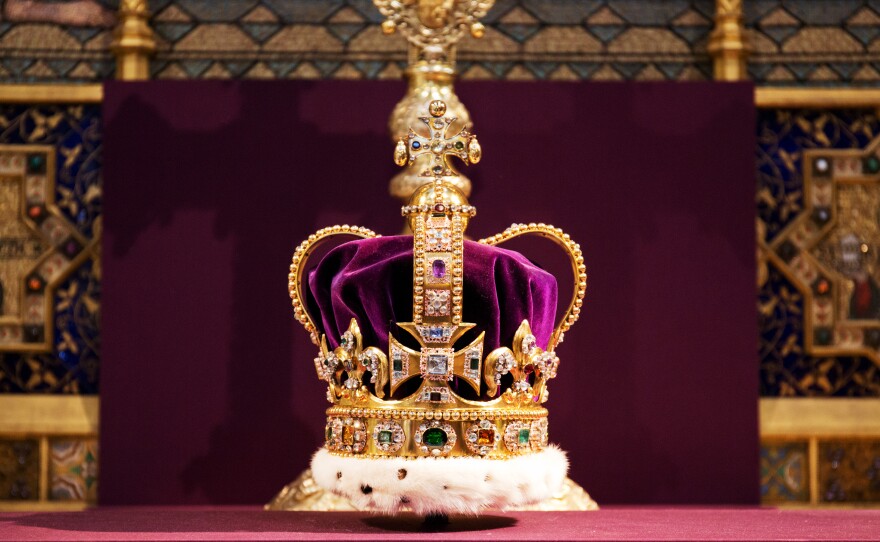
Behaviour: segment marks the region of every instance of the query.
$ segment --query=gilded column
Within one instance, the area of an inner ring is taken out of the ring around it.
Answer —
[[[743,23],[743,0],[716,0],[716,6],[715,27],[710,37],[708,50],[714,61],[714,79],[721,81],[735,81],[747,79],[746,59],[751,50]]]
[[[409,42],[408,65],[405,73],[408,81],[408,92],[395,108],[389,121],[389,129],[392,140],[396,141],[409,132],[409,127],[419,125],[421,117],[432,102],[441,101],[445,103],[449,116],[455,118],[456,126],[469,131],[472,125],[469,113],[456,94],[453,85],[456,73],[455,62],[457,44],[466,31],[476,38],[483,37],[486,28],[479,22],[496,0],[372,0],[386,20],[382,24],[383,33],[390,34],[399,31]],[[433,179],[420,176],[416,168],[406,168],[393,178],[390,184],[390,194],[407,203],[416,189]],[[442,181],[452,184],[469,196],[472,184],[466,176],[450,168],[450,174],[443,176]]]
[[[116,58],[116,78],[120,80],[146,80],[150,77],[149,59],[156,49],[156,43],[153,31],[149,25],[149,14],[147,0],[121,0],[119,11],[119,21],[114,33],[111,49]]]

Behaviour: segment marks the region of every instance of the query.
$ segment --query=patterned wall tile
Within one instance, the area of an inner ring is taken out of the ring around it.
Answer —
[[[0,444],[0,501],[7,500],[37,500],[39,496],[39,472],[40,468],[39,445],[37,440],[27,439],[23,440],[1,439]]]
[[[57,439],[50,442],[49,482],[50,494],[50,500],[96,502],[97,498],[98,466],[98,439]]]
[[[55,291],[55,342],[53,351],[46,353],[0,353],[0,392],[98,393],[98,362],[100,346],[100,267],[97,252],[93,254],[61,282]],[[0,105],[0,144],[36,144],[51,145],[56,148],[56,202],[61,211],[87,240],[100,236],[102,207],[100,106],[43,106],[37,107]]]
[[[679,0],[668,2],[617,0],[571,2],[567,0],[498,1],[485,19],[488,25],[483,39],[464,38],[459,49],[460,71],[464,79],[661,79],[682,80],[707,79],[712,71],[706,48],[706,41],[712,26],[712,0]],[[370,0],[325,1],[285,0],[264,0],[225,2],[223,9],[211,10],[206,2],[191,0],[171,0],[154,9],[153,23],[161,42],[152,70],[155,77],[162,78],[397,78],[406,59],[406,44],[400,36],[385,37],[378,26],[382,19]]]
[[[464,39],[459,59],[470,68],[461,70],[465,78],[550,79],[705,79],[711,77],[711,63],[706,47],[714,12],[714,0],[498,0],[485,19],[488,28],[484,40]],[[397,76],[397,65],[406,60],[403,39],[383,36],[379,28],[381,16],[369,0],[150,0],[159,49],[151,70],[159,78],[278,78],[295,77],[380,78]],[[751,0],[744,2],[745,22],[750,31],[754,51],[748,70],[757,83],[777,85],[877,85],[880,80],[880,6],[870,0]],[[119,0],[80,0],[74,3],[51,0],[5,0],[0,28],[0,76],[11,81],[94,81],[111,77],[114,67],[109,48]]]
[[[819,484],[821,501],[830,503],[845,502],[869,502],[880,503],[880,440],[830,440],[819,443]]]
[[[0,79],[17,82],[70,81],[81,82],[98,81],[111,77],[114,69],[114,61],[109,49],[113,27],[116,23],[117,0],[81,0],[77,2],[58,2],[42,0],[5,0],[2,4],[3,11],[0,26]]]
[[[788,442],[762,441],[760,454],[761,498],[763,504],[798,502],[808,502],[810,497],[808,445],[806,441]]]
[[[880,6],[869,0],[763,0],[755,2],[745,2],[745,22],[751,33],[754,52],[749,61],[748,71],[757,82],[778,85],[799,85],[804,84],[826,86],[842,85],[875,86],[880,80],[877,36],[880,31]]]
[[[804,185],[801,173],[803,151],[807,149],[830,148],[861,148],[880,134],[880,120],[874,110],[758,110],[757,181],[756,202],[759,243],[758,260],[758,291],[760,390],[762,396],[835,396],[880,397],[880,367],[865,357],[841,356],[813,356],[804,350],[804,296],[775,265],[767,259],[763,246],[773,241],[794,218],[804,212]]]

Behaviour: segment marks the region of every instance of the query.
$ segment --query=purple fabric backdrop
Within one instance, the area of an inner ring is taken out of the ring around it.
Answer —
[[[105,504],[262,503],[303,469],[323,435],[324,392],[312,369],[313,347],[292,317],[285,289],[290,252],[311,231],[336,223],[360,224],[389,235],[401,230],[400,207],[385,194],[394,169],[385,126],[389,112],[404,90],[400,83],[322,81],[318,82],[195,82],[109,83],[105,95],[105,203],[100,500]],[[560,377],[551,383],[551,438],[571,452],[572,474],[601,503],[755,503],[758,497],[757,380],[754,268],[754,122],[752,88],[746,84],[595,83],[461,83],[460,94],[471,110],[486,157],[469,171],[480,213],[468,230],[475,239],[499,231],[514,221],[554,223],[581,243],[591,277],[583,316],[560,347]],[[512,244],[558,273],[562,299],[571,285],[560,257],[541,243]]]

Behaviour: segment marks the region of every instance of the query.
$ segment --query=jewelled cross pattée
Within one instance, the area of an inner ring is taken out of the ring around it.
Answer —
[[[456,376],[465,381],[478,393],[480,389],[480,377],[482,370],[482,359],[484,332],[462,349],[455,351],[453,345],[458,338],[475,325],[471,323],[459,324],[434,324],[422,325],[411,323],[398,323],[399,327],[405,330],[415,337],[421,347],[419,351],[413,350],[405,346],[389,334],[389,354],[388,358],[391,389],[392,395],[400,385],[411,378],[421,376],[424,382],[417,395],[417,402],[432,403],[441,403],[454,402],[449,393],[448,383]]]

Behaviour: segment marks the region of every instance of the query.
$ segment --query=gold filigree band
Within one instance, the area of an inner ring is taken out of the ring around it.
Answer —
[[[325,431],[325,446],[334,454],[374,457],[448,457],[475,456],[490,459],[508,459],[514,456],[543,450],[548,441],[546,410],[521,417],[462,419],[413,419],[340,416],[328,415]]]
[[[425,419],[461,420],[469,419],[473,421],[480,419],[494,420],[523,419],[534,419],[547,416],[548,412],[546,408],[508,409],[488,411],[482,408],[457,408],[440,411],[433,411],[421,409],[396,408],[392,407],[379,409],[350,407],[331,407],[326,412],[328,416],[335,416],[364,418],[421,420]]]

